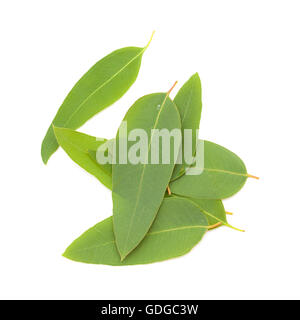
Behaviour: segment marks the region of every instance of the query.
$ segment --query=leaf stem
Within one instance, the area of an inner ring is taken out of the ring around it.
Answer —
[[[208,230],[211,230],[216,228],[222,225],[222,224],[223,223],[219,222],[213,225],[208,226]]]
[[[233,213],[231,212],[226,211],[226,214],[229,215],[233,215]]]
[[[172,87],[171,87],[167,93],[167,96],[169,96],[171,92],[174,88],[178,82],[179,81],[175,81],[175,82]]]
[[[247,177],[252,178],[259,180],[259,177],[249,174],[247,174]]]
[[[226,226],[234,230],[241,232],[245,232],[245,230],[234,227],[232,225],[228,224],[226,224]]]
[[[148,42],[144,49],[146,50],[149,46],[153,38],[155,31],[153,31],[149,41]]]
[[[233,225],[227,224],[229,223],[224,224],[221,222],[219,222],[213,225],[208,226],[208,230],[211,230],[216,228],[222,225],[224,225],[228,227],[237,231],[244,232],[246,231],[241,229],[231,226]]]
[[[169,186],[168,184],[167,189],[168,195],[171,195],[171,191]]]

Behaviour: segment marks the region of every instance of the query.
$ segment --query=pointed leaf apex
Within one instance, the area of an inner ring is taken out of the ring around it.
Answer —
[[[153,31],[151,35],[150,39],[145,47],[146,50],[149,46],[153,38],[155,31]]]

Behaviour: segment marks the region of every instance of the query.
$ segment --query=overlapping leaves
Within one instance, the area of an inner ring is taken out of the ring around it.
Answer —
[[[152,129],[190,130],[192,138],[189,143],[183,137],[180,149],[173,145],[171,152],[174,156],[169,164],[133,163],[122,164],[118,162],[105,164],[98,161],[99,152],[105,154],[111,159],[118,159],[118,145],[122,137],[119,130],[115,139],[109,140],[97,138],[75,131],[79,127],[95,114],[112,104],[124,94],[136,79],[140,66],[142,56],[146,48],[129,47],[115,51],[98,62],[80,79],[71,91],[60,108],[47,133],[42,145],[42,158],[45,163],[60,145],[73,161],[95,177],[108,188],[112,190],[113,206],[113,216],[104,220],[85,232],[68,247],[63,255],[71,260],[88,263],[113,265],[117,266],[152,263],[176,257],[186,254],[201,240],[207,230],[223,225],[236,229],[228,223],[222,199],[232,196],[241,189],[249,175],[243,162],[238,156],[227,149],[209,141],[198,140],[198,131],[202,108],[200,78],[196,72],[182,87],[172,101],[168,93],[156,93],[144,96],[136,101],[128,111],[124,119],[127,121],[128,131],[138,128],[144,129],[148,136],[147,150],[151,151]],[[188,174],[194,169],[195,163],[185,161],[181,164],[176,164],[176,158],[181,158],[187,149],[194,155],[199,143],[203,146],[203,164],[200,175]],[[126,153],[133,144],[128,143]]]

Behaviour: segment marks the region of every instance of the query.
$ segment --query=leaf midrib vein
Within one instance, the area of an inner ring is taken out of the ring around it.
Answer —
[[[191,229],[195,229],[199,228],[204,229],[208,229],[209,226],[201,225],[198,225],[194,226],[187,226],[172,228],[164,230],[151,232],[148,233],[147,236],[150,235],[154,235],[167,232],[177,231]]]
[[[141,51],[128,62],[119,70],[97,88],[86,98],[81,102],[74,112],[70,117],[65,123],[64,126],[67,126],[74,116],[82,107],[85,102],[97,92],[101,89],[107,84],[111,81],[126,68],[136,59],[141,55],[143,54],[146,49],[146,47],[144,47]]]
[[[88,155],[89,148],[82,148],[76,144],[70,139],[66,138],[65,136],[61,136],[61,139],[68,143],[71,146],[78,151],[82,153],[86,153],[84,154]],[[104,140],[106,141],[103,141],[104,144],[107,140]],[[99,142],[101,142],[100,139]]]
[[[129,235],[130,234],[133,222],[133,218],[135,217],[137,209],[137,204],[138,206],[139,200],[141,195],[142,183],[144,176],[145,172],[146,164],[143,164],[142,169],[141,177],[138,188],[137,200],[136,201],[134,210],[130,220],[130,224],[128,230],[126,239],[125,244],[126,245],[128,241]],[[154,124],[153,129],[156,129],[158,122],[159,118],[164,107],[166,103],[166,101],[168,97],[168,93],[167,93],[164,99],[160,109],[158,113]],[[152,129],[150,140],[148,146],[148,155],[149,153],[149,152],[153,137],[153,131]]]
[[[193,225],[189,226],[177,227],[163,230],[151,232],[147,233],[146,237],[148,236],[155,235],[163,233],[170,232],[178,231],[190,229],[208,229],[209,226],[207,225]],[[95,248],[104,247],[104,246],[117,242],[114,240],[101,244],[99,244],[88,247],[77,249],[74,250],[78,252],[88,250]]]
[[[241,173],[227,170],[219,169],[203,168],[204,172],[206,169],[206,171],[213,172],[217,172],[229,174],[233,175],[246,176],[247,178],[247,174],[245,173]]]

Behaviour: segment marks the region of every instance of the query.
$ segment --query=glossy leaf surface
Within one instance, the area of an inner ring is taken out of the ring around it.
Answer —
[[[52,154],[57,150],[58,146],[53,130],[52,125],[59,127],[64,127],[74,129],[78,128],[97,113],[109,106],[122,97],[135,81],[139,72],[142,56],[146,48],[132,47],[127,47],[114,51],[99,61],[76,83],[63,102],[47,132],[42,144],[41,155],[45,164]]]
[[[152,154],[151,149],[154,140],[151,129],[166,129],[170,131],[174,129],[181,130],[181,124],[180,117],[176,107],[166,93],[157,93],[145,96],[134,103],[127,113],[124,119],[127,124],[127,132],[129,133],[136,128],[143,129],[147,136],[148,140],[146,147],[148,151],[147,163],[132,164],[129,160],[126,164],[120,164],[120,156],[119,147],[123,140],[119,129],[116,141],[116,159],[117,163],[112,165],[113,205],[113,210],[114,228],[117,246],[122,259],[123,259],[136,247],[145,236],[154,220],[162,201],[173,171],[178,154],[179,144],[176,151],[174,144],[171,144],[171,158],[168,164],[155,164],[151,163],[151,158]],[[137,142],[133,141],[128,141],[127,146],[127,155],[131,148]]]
[[[189,175],[185,174],[181,178],[174,181],[170,184],[171,192],[177,194],[193,198],[208,199],[223,199],[231,196],[239,191],[243,186],[248,176],[246,168],[243,162],[236,154],[221,146],[208,141],[204,141],[204,165],[203,172],[199,175]]]
[[[99,223],[84,233],[69,246],[64,254],[65,257],[75,261],[96,264],[102,264],[118,266],[126,265],[145,264],[161,261],[176,257],[181,256],[187,253],[201,240],[207,229],[207,220],[204,214],[190,201],[185,199],[171,198],[165,198],[155,220],[144,240],[121,262],[115,241],[113,229],[112,217],[109,218]]]

